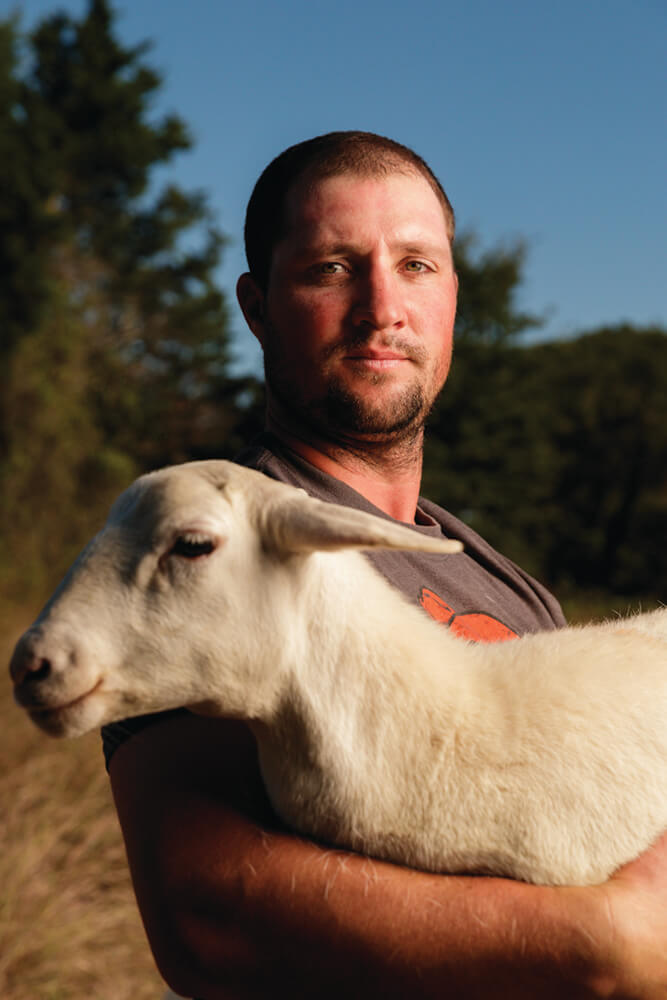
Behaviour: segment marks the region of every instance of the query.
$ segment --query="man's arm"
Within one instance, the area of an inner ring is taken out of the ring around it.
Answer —
[[[160,971],[178,992],[211,1000],[264,1000],[280,994],[303,998],[434,997],[535,999],[607,996],[655,999],[667,997],[667,841],[602,887],[563,889],[535,887],[503,879],[428,875],[324,847],[284,832],[273,814],[261,783],[253,739],[243,725],[185,715],[160,722],[136,735],[117,750],[109,770],[140,908]]]

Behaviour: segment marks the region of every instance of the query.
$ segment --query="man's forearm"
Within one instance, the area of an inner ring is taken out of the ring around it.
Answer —
[[[278,992],[299,997],[430,997],[567,998],[603,996],[615,985],[600,959],[600,942],[596,938],[597,906],[586,891],[542,889],[497,879],[433,877],[322,849],[299,840],[272,834],[249,837],[236,829],[237,847],[227,851],[222,869],[181,895],[189,902],[179,915],[180,938],[192,956],[185,965],[199,975],[178,980],[180,985],[209,1000],[228,998],[270,998]]]
[[[141,909],[160,968],[177,991],[209,999],[274,997],[277,990],[300,997],[449,997],[659,997],[667,994],[649,991],[649,977],[639,982],[646,963],[655,963],[651,981],[660,984],[667,942],[667,897],[654,889],[665,865],[645,874],[646,892],[638,892],[636,882],[592,889],[546,889],[500,879],[432,876],[324,848],[278,830],[261,785],[252,740],[244,728],[183,715],[132,738],[112,761],[112,781]],[[635,929],[643,938],[632,954],[625,948]]]

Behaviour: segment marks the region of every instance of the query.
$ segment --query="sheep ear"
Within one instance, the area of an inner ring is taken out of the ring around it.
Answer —
[[[262,539],[267,548],[284,555],[348,548],[370,549],[379,548],[404,549],[445,553],[460,552],[463,547],[460,541],[423,535],[405,526],[358,510],[324,502],[304,495],[274,504],[262,512]]]

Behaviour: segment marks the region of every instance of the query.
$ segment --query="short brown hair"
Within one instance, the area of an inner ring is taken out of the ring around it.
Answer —
[[[453,208],[440,182],[426,162],[411,149],[391,139],[367,132],[341,131],[324,134],[289,147],[268,165],[258,179],[248,204],[244,232],[246,256],[250,272],[262,289],[267,288],[273,251],[276,244],[284,234],[285,206],[288,194],[295,185],[307,175],[310,182],[347,173],[371,176],[385,176],[397,172],[413,171],[422,175],[429,183],[442,205],[450,241],[454,239],[455,221]]]

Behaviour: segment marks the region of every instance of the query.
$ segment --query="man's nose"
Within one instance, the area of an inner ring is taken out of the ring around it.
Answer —
[[[398,277],[392,270],[381,266],[375,266],[359,279],[357,293],[353,311],[354,322],[359,325],[364,325],[380,330],[401,327],[405,324],[405,307]]]

